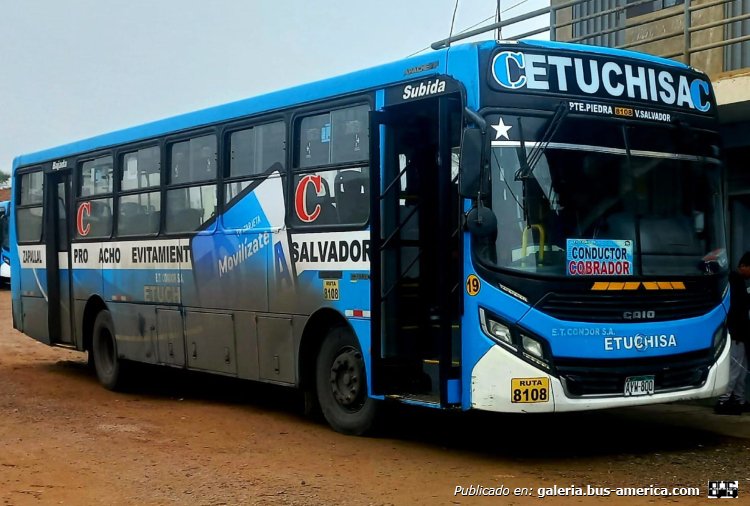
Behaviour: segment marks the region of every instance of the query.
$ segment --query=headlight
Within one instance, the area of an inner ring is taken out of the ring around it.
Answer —
[[[5,256],[3,258],[3,262],[6,264],[10,265],[10,261],[9,257]]]
[[[551,358],[548,352],[543,339],[536,337],[532,337],[522,332],[515,326],[501,322],[499,318],[481,308],[479,309],[480,321],[483,332],[489,337],[525,361],[539,368],[548,372],[552,370]]]
[[[528,336],[522,334],[522,343],[524,350],[536,357],[542,359],[544,358],[543,350],[542,346],[540,342]]]
[[[521,336],[523,347],[522,357],[528,361],[545,370],[550,371],[551,369],[551,365],[546,357],[545,357],[543,345],[538,340],[522,334]]]
[[[509,328],[501,323],[487,316],[484,310],[480,308],[480,320],[483,330],[487,335],[504,344],[511,346],[513,346],[513,341],[511,332]]]

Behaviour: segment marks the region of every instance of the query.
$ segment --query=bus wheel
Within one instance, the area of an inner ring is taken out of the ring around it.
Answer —
[[[114,328],[110,312],[106,310],[102,310],[98,314],[93,327],[93,358],[95,368],[99,382],[106,388],[110,390],[116,390],[121,389],[124,383],[124,377],[126,372],[124,364],[118,359]]]
[[[331,328],[325,338],[317,357],[316,368],[316,381],[317,395],[321,410],[328,423],[338,432],[351,435],[361,435],[369,431],[374,426],[378,405],[377,401],[369,397],[364,359],[356,339],[348,329],[342,326]]]

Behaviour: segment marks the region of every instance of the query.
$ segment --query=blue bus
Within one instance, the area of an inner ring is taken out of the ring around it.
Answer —
[[[10,215],[10,200],[6,201],[0,201],[0,236],[1,240],[0,247],[0,285],[9,286],[11,276],[10,259],[10,244],[9,239]]]
[[[433,408],[521,413],[564,412],[713,397],[725,391],[728,380],[728,274],[716,102],[706,75],[674,61],[626,51],[542,41],[462,44],[350,74],[202,110],[15,158],[11,245],[13,315],[15,328],[42,342],[88,352],[100,382],[110,390],[125,386],[134,362],[165,365],[298,388],[317,403],[332,428],[353,435],[368,431],[385,401]]]

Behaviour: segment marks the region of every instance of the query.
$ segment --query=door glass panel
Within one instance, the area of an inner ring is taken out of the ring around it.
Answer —
[[[68,251],[68,244],[67,207],[66,182],[61,182],[57,184],[57,193],[58,211],[57,215],[58,229],[58,251]]]

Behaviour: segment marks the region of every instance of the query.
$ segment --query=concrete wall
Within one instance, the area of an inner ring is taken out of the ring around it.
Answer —
[[[550,35],[552,39],[558,41],[569,41],[573,38],[572,25],[569,25],[564,27],[555,29],[555,33]],[[572,21],[572,7],[565,8],[555,11],[554,24],[558,25]],[[551,0],[551,6],[554,7],[555,5],[563,3],[563,0]],[[552,16],[551,21],[552,23]]]

